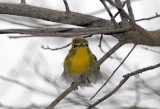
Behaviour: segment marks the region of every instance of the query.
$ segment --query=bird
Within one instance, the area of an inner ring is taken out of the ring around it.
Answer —
[[[64,68],[64,70],[62,74],[62,79],[66,81],[67,83],[71,83],[71,84],[81,77],[82,75],[83,77],[84,72],[88,71],[97,61],[97,60],[96,56],[92,53],[88,45],[88,41],[84,38],[74,38],[72,41],[71,45],[72,45],[71,49],[70,49],[68,54],[65,58],[63,66]],[[86,80],[81,83],[85,84],[82,86],[87,86],[91,84],[91,83],[95,84],[96,83],[103,77],[101,72],[100,71],[100,67],[96,69]]]

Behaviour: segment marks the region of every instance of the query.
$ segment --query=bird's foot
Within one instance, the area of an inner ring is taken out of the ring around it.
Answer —
[[[92,83],[91,82],[87,76],[87,79],[88,83]]]
[[[84,75],[85,74],[81,74],[80,77],[79,77],[82,83],[85,84]]]
[[[84,75],[83,73],[80,77],[82,83],[85,84]],[[92,83],[91,82],[87,76],[87,79],[88,83]]]

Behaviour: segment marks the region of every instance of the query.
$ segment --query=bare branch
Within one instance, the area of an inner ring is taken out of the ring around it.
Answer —
[[[119,10],[114,16],[115,19],[120,12]],[[122,5],[122,7],[124,7],[126,3],[126,1],[124,1]]]
[[[123,76],[124,78],[115,89],[114,89],[109,93],[94,103],[87,108],[89,109],[93,109],[93,107],[94,107],[100,103],[108,98],[120,89],[123,85],[130,77],[141,73],[146,71],[154,69],[160,67],[160,63],[152,66],[151,66],[141,69],[138,70],[127,74]]]
[[[64,4],[65,4],[66,12],[69,13],[70,11],[69,6],[67,2],[67,0],[63,0]]]
[[[23,31],[23,30],[21,31],[17,30],[19,31],[13,30],[0,30],[0,33],[6,34],[9,33],[13,33],[28,34],[26,33],[30,34],[34,34],[33,35],[25,36],[27,35],[23,36],[9,36],[9,38],[18,38],[35,37],[75,37],[85,35],[89,36],[95,34],[99,34],[112,35],[119,40],[120,40],[126,43],[130,43],[146,45],[151,46],[160,46],[160,30],[154,31],[149,31],[149,34],[153,36],[152,37],[156,39],[158,43],[157,44],[152,42],[152,41],[147,38],[144,37],[137,32],[133,31],[130,32],[129,34],[121,36],[121,35],[118,34],[121,33],[122,33],[132,30],[132,28],[133,27],[125,27],[127,28],[123,28],[112,30],[104,30],[103,28],[99,29],[95,30],[97,29],[92,29],[90,28],[84,29],[84,31],[80,31],[80,29],[74,29],[73,31],[64,32],[58,31],[54,33],[54,32],[49,32],[48,29],[45,33],[45,30],[43,34],[43,32],[36,32],[35,30],[35,33],[29,30]],[[49,33],[46,32],[48,31]],[[54,29],[52,30],[54,31]],[[88,30],[90,29],[90,31]],[[79,30],[79,32],[77,31]]]
[[[4,3],[0,3],[0,14],[7,14],[20,16],[36,18],[49,21],[61,23],[75,25],[83,27],[93,27],[91,28],[98,27],[103,28],[103,26],[106,30],[107,31],[113,31],[114,27],[113,23],[111,21],[88,15],[72,12],[69,15],[62,11],[52,10],[44,8],[42,8],[34,6],[27,5],[23,5]],[[159,46],[160,44],[160,37],[159,30],[155,31],[149,31],[149,36],[150,34],[151,38],[145,37],[143,35],[136,31],[132,31],[132,32],[122,37],[121,35],[112,34],[113,36],[119,40],[123,40],[123,42],[125,38],[125,42],[130,43],[140,44],[152,46]],[[62,34],[54,34],[54,36],[62,35],[60,36],[75,35],[73,34],[65,34],[65,35],[61,33]],[[158,43],[156,43],[151,39],[155,39]],[[126,27],[128,25],[125,25],[122,27]],[[78,35],[83,35],[81,34],[80,34]],[[24,11],[21,10],[23,9]],[[100,32],[99,34],[101,34]],[[43,35],[45,35],[44,33]],[[47,35],[49,35],[48,33]],[[37,35],[38,37],[38,34]]]
[[[128,20],[123,14],[121,11],[121,10],[118,9],[119,13],[120,11],[120,16],[122,21],[121,22],[121,26],[124,27],[127,25],[129,25]],[[123,7],[122,4],[123,6],[122,1],[118,0],[115,0],[115,4],[122,8],[123,10]],[[112,0],[108,0],[110,1]]]
[[[119,28],[119,26],[116,21],[109,8],[105,2],[105,0],[100,0],[104,6],[110,16],[113,23],[115,27],[115,28]]]
[[[110,21],[100,18],[88,15],[78,13],[74,12],[69,13],[71,14],[66,14],[65,11],[60,11],[48,9],[34,6],[28,5],[11,4],[9,3],[0,3],[0,14],[6,14],[22,16],[34,18],[36,18],[48,21],[56,22],[60,23],[67,24],[75,25],[83,27],[111,27],[112,25],[112,23]],[[23,8],[23,12],[22,10]]]
[[[102,89],[109,81],[115,73],[121,66],[129,56],[136,46],[135,44],[133,47],[127,55],[119,65],[113,72],[107,80],[99,89],[91,98],[90,100],[94,98],[100,91],[101,89],[102,91]]]
[[[21,0],[21,4],[26,4],[26,0]]]
[[[129,16],[131,16],[131,17],[134,21],[134,16],[131,4],[130,0],[126,0],[127,4],[128,12],[129,12]]]
[[[98,46],[103,53],[105,53],[102,48],[102,44],[103,34],[101,34],[101,36],[99,40],[99,45]]]
[[[150,20],[155,18],[160,17],[160,15],[156,13],[156,15],[151,17],[139,19],[138,20],[134,20],[137,22],[146,20]]]
[[[47,46],[48,47],[44,47],[42,44],[41,48],[43,48],[45,50],[52,50],[53,51],[62,49],[67,47],[71,45],[71,43],[70,43],[66,45],[58,48],[51,48]]]
[[[127,28],[122,28],[113,30],[109,30],[109,31],[104,28],[52,28],[36,29],[12,29],[0,30],[1,35],[2,34],[11,33],[28,34],[30,34],[33,36],[24,36],[20,37],[14,36],[10,36],[10,38],[17,38],[34,37],[58,37],[56,36],[63,37],[73,37],[85,35],[90,35],[88,36],[95,34],[105,34],[109,35],[121,33],[129,31],[133,30],[132,29],[132,27],[125,27]]]

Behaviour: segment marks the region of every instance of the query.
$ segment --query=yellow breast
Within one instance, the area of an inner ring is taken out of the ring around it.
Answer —
[[[70,60],[71,64],[70,62],[70,69],[69,73],[73,75],[78,75],[78,76],[85,72],[91,67],[90,64],[90,60],[87,49],[86,47],[81,47],[79,48],[78,48],[75,54]]]

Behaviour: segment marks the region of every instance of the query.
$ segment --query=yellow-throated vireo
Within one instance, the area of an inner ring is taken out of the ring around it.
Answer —
[[[64,70],[62,76],[63,79],[70,83],[74,82],[85,72],[96,63],[96,59],[95,55],[93,55],[88,46],[88,41],[86,39],[82,38],[74,38],[72,41],[72,47],[69,51],[69,52],[64,61]],[[86,85],[90,83],[95,83],[102,78],[102,75],[99,68],[93,73],[88,77],[84,83]]]

